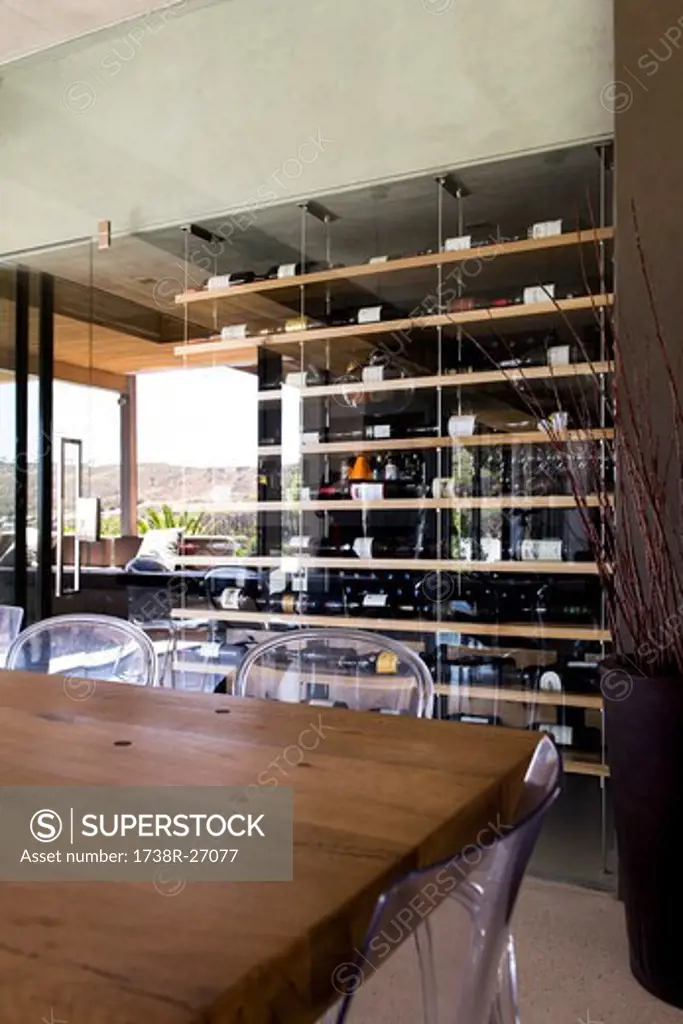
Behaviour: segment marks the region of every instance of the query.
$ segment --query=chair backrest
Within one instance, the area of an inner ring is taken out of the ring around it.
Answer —
[[[32,625],[18,636],[8,651],[6,667],[10,669],[56,674],[74,678],[90,678],[150,686],[156,685],[158,680],[158,664],[153,644],[143,631],[130,622],[110,616],[90,614],[68,614],[46,619]]]
[[[22,608],[8,605],[0,605],[0,668],[5,665],[7,653],[11,645],[20,632],[24,612]]]
[[[306,703],[431,718],[433,702],[433,681],[428,667],[411,649],[396,640],[374,633],[332,628],[279,634],[255,646],[247,655],[239,667],[235,691],[238,695],[298,703]]]
[[[500,965],[508,948],[510,921],[520,886],[546,813],[561,791],[561,758],[550,737],[540,740],[526,775],[521,800],[510,822],[494,820],[476,842],[446,861],[410,874],[380,898],[356,964],[346,963],[332,975],[336,990],[344,994],[336,1024],[350,1024],[355,1020],[374,1019],[368,1012],[380,983],[379,971],[385,970],[382,988],[383,1014],[386,1019],[424,1021],[434,1024],[490,1024]],[[387,966],[395,983],[386,984]],[[395,970],[386,963],[396,953]]]

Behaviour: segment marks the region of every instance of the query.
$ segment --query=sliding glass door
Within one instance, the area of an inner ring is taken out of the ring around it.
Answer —
[[[6,261],[0,267],[0,603],[21,607],[29,620],[50,610],[50,558],[49,531],[51,503],[51,433],[50,429],[52,308],[51,303],[51,282],[45,275],[32,273],[22,261]]]

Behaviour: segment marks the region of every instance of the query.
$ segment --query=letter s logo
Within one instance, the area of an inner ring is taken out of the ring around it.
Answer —
[[[35,839],[41,842],[51,842],[57,839],[61,833],[63,825],[60,816],[54,811],[48,809],[44,809],[35,813],[31,819],[30,826],[31,833]]]

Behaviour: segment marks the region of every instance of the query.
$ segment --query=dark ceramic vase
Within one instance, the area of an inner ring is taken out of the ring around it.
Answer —
[[[683,677],[649,678],[632,673],[608,660],[603,664],[601,686],[604,698],[607,749],[610,768],[619,861],[619,885],[625,908],[632,973],[645,989],[665,1002],[683,1009],[683,857],[678,847],[679,828],[683,814]]]

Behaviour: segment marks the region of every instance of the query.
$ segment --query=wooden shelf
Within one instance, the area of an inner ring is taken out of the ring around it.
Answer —
[[[300,555],[251,556],[208,555],[188,555],[177,557],[176,562],[180,567],[224,567],[229,566],[263,568],[279,568],[290,573],[306,569],[358,569],[425,572],[430,571],[443,571],[457,573],[495,573],[573,575],[596,575],[598,571],[597,563],[591,562],[527,561],[475,561],[436,559],[397,559],[336,557],[320,557]]]
[[[516,561],[478,561],[427,559],[391,559],[315,557],[292,555],[263,556],[187,555],[175,559],[180,567],[220,567],[231,566],[261,568],[278,568],[291,572],[307,569],[358,569],[400,571],[441,571],[459,573],[508,573],[526,575],[544,574],[561,575],[597,575],[598,568],[595,562]]]
[[[358,499],[342,499],[295,501],[245,501],[221,504],[221,511],[231,513],[345,511],[439,510],[446,509],[469,509],[490,510],[506,508],[576,508],[576,501],[573,495],[551,495],[521,496],[507,495],[499,497],[419,498],[362,500]],[[612,496],[589,495],[583,499],[587,507],[602,507],[612,500]]]
[[[219,663],[199,662],[177,660],[172,663],[172,670],[183,672],[188,674],[192,673],[227,678],[233,680],[237,671],[234,666],[226,665],[220,665]]]
[[[606,360],[592,363],[573,363],[553,366],[545,365],[506,370],[494,370],[404,378],[365,384],[359,381],[313,386],[297,389],[289,385],[290,392],[298,391],[301,398],[356,395],[373,392],[410,391],[427,388],[473,386],[494,383],[511,383],[551,379],[557,379],[613,373],[614,363]],[[259,402],[281,401],[283,388],[258,392]]]
[[[500,432],[452,438],[442,437],[399,438],[383,440],[360,440],[356,441],[324,442],[301,446],[300,455],[344,453],[349,452],[360,453],[364,452],[436,449],[443,448],[478,447],[505,445],[517,445],[554,443],[558,440],[570,442],[583,442],[599,440],[610,440],[614,438],[614,430],[610,428],[598,428],[587,430],[573,430],[551,436],[545,431]],[[282,451],[281,446],[272,445],[259,448],[258,455],[280,455]]]
[[[531,704],[558,707],[570,707],[594,710],[603,710],[603,700],[602,696],[587,694],[569,694],[517,689],[508,689],[504,687],[497,687],[437,684],[434,688],[437,695],[449,696],[471,700],[478,700],[507,703]]]
[[[241,298],[306,286],[324,284],[415,270],[466,262],[470,260],[482,259],[486,261],[523,254],[531,254],[559,248],[592,244],[611,240],[614,236],[613,227],[565,233],[545,238],[496,243],[485,246],[461,250],[390,259],[383,263],[366,263],[354,266],[334,268],[293,277],[258,282],[208,291],[186,292],[175,296],[176,303],[184,305],[225,300],[235,301]]]
[[[599,294],[535,303],[531,303],[405,318],[381,322],[309,329],[256,336],[246,339],[251,343],[270,347],[295,343],[364,338],[385,334],[401,333],[429,328],[472,325],[541,318],[584,310],[596,310],[612,305],[613,294]],[[233,350],[237,344],[234,339],[220,339],[213,341],[204,341],[178,346],[174,349],[175,356],[188,356]],[[239,339],[240,345],[244,345],[244,339]]]
[[[603,778],[608,778],[610,774],[609,767],[598,761],[588,760],[582,760],[573,753],[571,757],[563,758],[563,764],[565,772],[569,774],[578,774]]]
[[[296,627],[327,627],[361,629],[383,632],[422,633],[434,634],[445,633],[462,633],[468,635],[497,636],[510,636],[541,639],[582,640],[589,642],[607,642],[611,639],[609,631],[589,626],[551,625],[540,626],[534,623],[502,623],[496,624],[460,621],[437,622],[430,620],[400,620],[375,618],[286,614],[264,612],[232,611],[180,608],[170,612],[173,619],[195,619],[243,623],[270,623]]]

